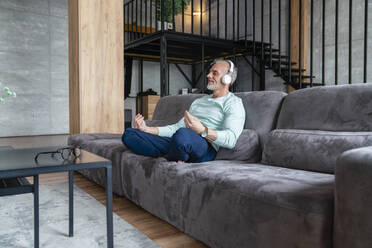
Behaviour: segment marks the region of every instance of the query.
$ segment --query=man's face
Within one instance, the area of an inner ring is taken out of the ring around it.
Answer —
[[[213,91],[218,89],[222,87],[223,86],[222,81],[222,77],[228,72],[229,68],[229,64],[226,62],[218,62],[212,66],[207,76],[208,81],[207,88],[208,90],[212,90]]]

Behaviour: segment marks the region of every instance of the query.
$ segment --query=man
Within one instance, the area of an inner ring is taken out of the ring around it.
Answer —
[[[214,93],[195,100],[190,107],[188,111],[185,111],[184,116],[180,121],[174,124],[162,127],[148,127],[145,122],[142,114],[137,114],[134,119],[133,128],[128,128],[124,133],[122,139],[124,144],[135,153],[147,156],[158,157],[165,157],[168,161],[189,162],[204,162],[214,160],[219,147],[234,148],[235,144],[243,129],[245,118],[245,111],[242,102],[242,100],[229,91],[229,86],[236,80],[237,74],[237,69],[231,61],[227,60],[217,60],[212,63],[212,66],[207,76],[208,82],[207,88]]]

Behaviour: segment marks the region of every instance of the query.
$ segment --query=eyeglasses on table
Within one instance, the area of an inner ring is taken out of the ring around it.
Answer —
[[[82,148],[78,147],[66,146],[68,147],[63,147],[53,151],[46,151],[37,153],[34,159],[37,164],[39,162],[39,158],[41,157],[50,155],[52,157],[50,158],[58,159],[58,157],[59,155],[62,160],[71,160],[71,159],[79,157],[81,153],[81,149]]]

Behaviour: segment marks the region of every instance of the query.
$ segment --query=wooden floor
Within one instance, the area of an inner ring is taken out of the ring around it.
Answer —
[[[113,204],[114,212],[119,216],[142,232],[159,245],[165,248],[193,248],[206,247],[206,246],[187,235],[186,235],[167,223],[152,215],[134,204],[125,198],[114,195]],[[79,174],[75,172],[74,181],[75,185],[82,189],[91,195],[96,199],[103,204],[105,204],[106,196],[105,192],[103,188],[88,180]],[[51,184],[63,182],[67,182],[67,173],[58,173],[54,174],[39,175],[40,184]],[[32,178],[28,178],[31,182],[32,182]]]

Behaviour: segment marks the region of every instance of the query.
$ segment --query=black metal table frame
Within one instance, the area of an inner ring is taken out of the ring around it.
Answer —
[[[68,171],[69,175],[69,236],[72,237],[74,232],[73,225],[73,175],[74,171],[86,169],[90,169],[105,168],[106,174],[106,207],[107,229],[107,248],[113,248],[113,223],[112,200],[112,166],[110,161],[106,161],[102,162],[97,162],[78,164],[63,165],[38,167],[22,169],[8,170],[0,171],[0,179],[19,177],[33,176],[34,180],[34,185],[25,185],[16,187],[4,188],[0,188],[0,196],[13,195],[29,193],[34,193],[34,247],[39,248],[39,175],[44,174],[62,172]]]

